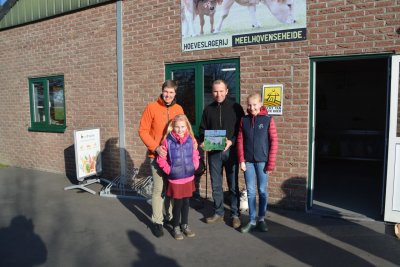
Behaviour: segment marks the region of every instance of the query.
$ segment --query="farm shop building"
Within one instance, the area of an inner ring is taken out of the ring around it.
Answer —
[[[264,93],[263,99],[276,120],[279,139],[279,148],[276,169],[269,178],[269,203],[286,207],[315,210],[330,207],[337,207],[375,219],[400,221],[400,161],[400,134],[398,98],[400,37],[400,1],[351,1],[347,0],[285,1],[253,1],[252,13],[237,3],[233,4],[228,16],[220,23],[220,18],[227,10],[225,4],[217,5],[212,35],[209,16],[204,17],[205,22],[202,35],[199,15],[192,23],[183,1],[137,1],[7,0],[0,11],[0,53],[1,57],[0,80],[0,162],[10,165],[69,174],[74,173],[74,130],[100,128],[104,177],[114,177],[132,167],[139,168],[143,177],[150,174],[145,148],[138,135],[138,123],[145,106],[159,97],[164,79],[174,79],[180,82],[177,97],[197,132],[203,107],[212,101],[210,84],[214,79],[223,78],[229,83],[229,96],[246,107],[246,95],[255,92]],[[200,185],[200,193],[205,194],[205,174]],[[240,187],[244,186],[242,174]]]

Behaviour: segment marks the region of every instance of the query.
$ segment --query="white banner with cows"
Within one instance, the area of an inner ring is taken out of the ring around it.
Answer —
[[[300,41],[306,39],[306,0],[181,0],[182,36],[182,51],[190,51],[226,47],[283,42]]]

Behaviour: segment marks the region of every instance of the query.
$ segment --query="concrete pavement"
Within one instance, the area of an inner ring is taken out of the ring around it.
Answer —
[[[267,222],[270,230],[266,233],[254,232],[247,234],[242,234],[225,223],[210,225],[204,223],[203,218],[211,213],[211,203],[207,201],[193,201],[189,216],[191,228],[196,232],[196,237],[177,242],[166,230],[163,238],[154,237],[149,228],[151,224],[151,207],[146,202],[102,197],[80,190],[63,190],[71,183],[65,175],[18,168],[9,167],[0,170],[0,266],[160,266],[208,266],[325,266],[400,266],[400,241],[394,237],[392,226],[378,221],[362,221],[358,222],[321,216],[302,212],[269,208]],[[102,186],[98,183],[89,187],[99,193]],[[242,220],[247,221],[244,215]]]

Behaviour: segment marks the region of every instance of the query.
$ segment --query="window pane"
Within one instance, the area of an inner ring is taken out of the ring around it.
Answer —
[[[173,71],[172,76],[173,80],[178,81],[178,86],[176,98],[178,103],[183,107],[185,113],[192,125],[195,125],[196,121],[195,100],[195,69],[183,69],[181,70],[177,70]]]
[[[34,82],[33,85],[33,96],[34,108],[33,106],[34,112],[34,122],[45,122],[45,115],[44,96],[44,90],[43,83],[39,82]]]
[[[218,79],[222,79],[226,81],[228,85],[228,96],[232,101],[236,101],[236,96],[235,92],[236,92],[235,80],[237,68],[235,63],[216,63],[212,64],[206,64],[203,66],[204,80],[204,107],[208,105],[213,102],[212,91],[212,82]]]
[[[62,78],[55,78],[53,79],[49,79],[49,112],[50,124],[53,124],[60,125],[64,124],[65,113],[64,106],[64,91],[63,89],[64,87]]]

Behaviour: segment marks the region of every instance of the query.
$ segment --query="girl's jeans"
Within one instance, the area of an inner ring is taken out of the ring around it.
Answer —
[[[266,214],[268,194],[267,192],[268,174],[264,170],[266,166],[266,162],[246,162],[246,170],[244,174],[247,189],[249,209],[250,223],[255,224],[256,222],[256,181],[257,179],[259,197],[258,214],[259,218],[264,218]]]

